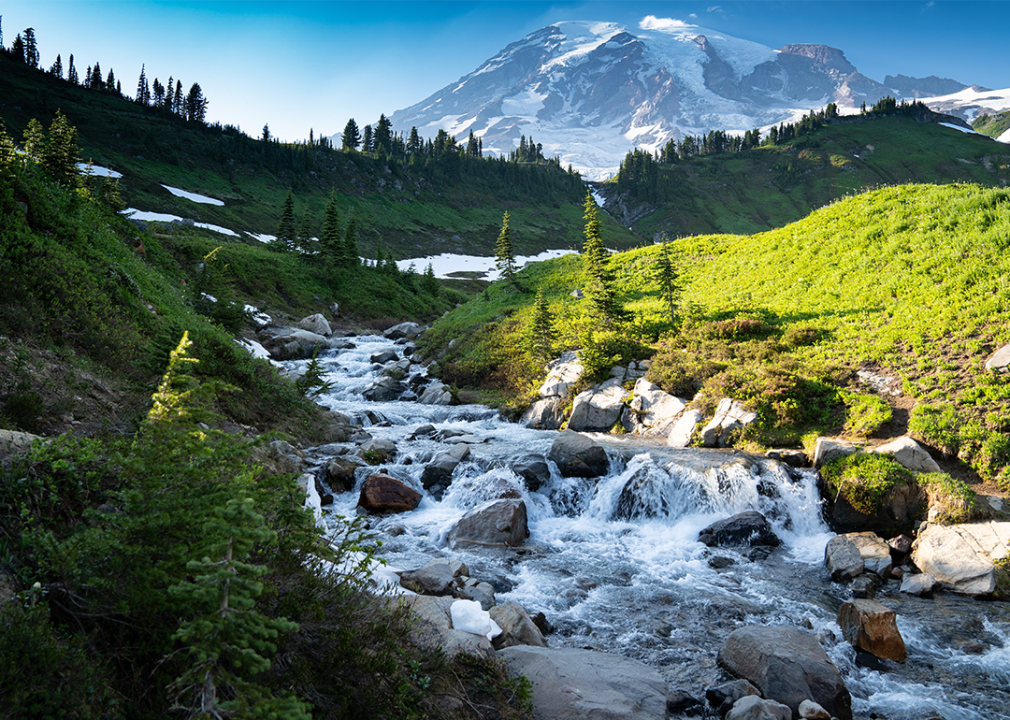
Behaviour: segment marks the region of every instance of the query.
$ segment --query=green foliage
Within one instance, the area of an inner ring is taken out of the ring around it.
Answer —
[[[628,364],[631,360],[640,358],[648,354],[646,348],[638,342],[615,330],[595,330],[586,325],[580,338],[580,361],[584,368],[582,381],[598,381],[604,378],[613,367]]]
[[[318,346],[307,364],[304,372],[295,382],[296,388],[304,395],[309,398],[315,398],[328,392],[332,389],[334,383],[325,379],[326,369],[318,358]]]
[[[996,583],[994,594],[996,598],[1004,600],[1010,598],[1010,556],[994,560]]]
[[[539,362],[547,362],[553,355],[553,346],[557,334],[554,326],[553,317],[548,302],[541,289],[537,294],[528,330],[529,344],[533,358]]]
[[[502,219],[502,226],[496,243],[495,252],[495,256],[496,266],[501,273],[502,278],[515,286],[515,275],[516,271],[515,264],[515,257],[512,243],[511,230],[509,226],[509,213],[505,212]]]
[[[924,473],[916,476],[916,481],[926,492],[929,500],[930,514],[930,521],[943,525],[950,525],[964,523],[972,519],[976,511],[976,494],[964,481],[956,480],[946,473]]]
[[[888,455],[858,453],[832,461],[821,469],[821,475],[825,482],[826,491],[832,500],[843,496],[854,509],[867,515],[874,515],[883,508],[889,495],[897,486],[910,484],[914,482],[913,474]]]
[[[660,345],[660,350],[652,357],[652,361],[645,378],[667,392],[679,398],[692,398],[703,386],[707,380],[725,369],[725,365],[711,360],[706,357],[692,353],[666,342]]]
[[[915,439],[939,450],[949,456],[956,456],[960,448],[959,428],[961,424],[954,406],[948,403],[936,404],[923,403],[915,406],[909,415],[908,431]]]
[[[891,421],[892,413],[890,405],[878,395],[872,394],[861,394],[845,392],[841,396],[847,408],[847,413],[844,430],[848,434],[862,438],[871,436],[881,427]]]
[[[592,321],[608,327],[626,318],[626,314],[617,298],[613,272],[609,266],[609,253],[603,242],[597,206],[591,191],[587,191],[586,198],[584,203],[585,239],[582,250],[583,257],[587,314]]]

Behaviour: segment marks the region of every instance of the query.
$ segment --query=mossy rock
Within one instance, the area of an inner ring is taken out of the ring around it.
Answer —
[[[838,533],[869,530],[880,532],[900,531],[907,528],[916,520],[923,516],[927,507],[925,496],[913,473],[902,466],[889,456],[860,453],[833,460],[821,469],[825,493],[830,504],[826,514],[830,526]]]

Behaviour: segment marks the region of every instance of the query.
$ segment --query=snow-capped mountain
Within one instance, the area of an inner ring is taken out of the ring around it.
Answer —
[[[821,45],[790,44],[777,50],[685,22],[646,17],[634,31],[608,22],[564,22],[545,27],[512,44],[467,75],[414,106],[395,112],[390,118],[394,130],[408,132],[412,126],[429,138],[442,128],[461,140],[472,130],[482,141],[485,153],[507,153],[518,146],[521,135],[543,145],[544,156],[555,156],[591,177],[604,177],[614,172],[628,150],[635,146],[654,150],[671,140],[719,129],[740,132],[786,121],[833,101],[843,108],[870,104],[887,95],[936,94],[936,87],[948,92],[966,87],[959,83],[929,77],[918,88],[916,79],[899,76],[900,93],[859,73],[840,50]]]

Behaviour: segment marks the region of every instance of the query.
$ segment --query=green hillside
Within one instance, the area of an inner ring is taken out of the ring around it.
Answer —
[[[708,235],[672,241],[681,287],[676,324],[671,323],[657,276],[660,245],[614,254],[610,263],[629,321],[604,331],[587,313],[585,302],[570,296],[574,289],[587,287],[578,256],[542,263],[519,274],[524,293],[502,283],[442,318],[428,335],[426,353],[439,356],[442,376],[462,386],[482,388],[503,404],[521,408],[531,400],[545,373],[532,353],[530,325],[537,291],[547,297],[558,336],[553,349],[590,348],[591,367],[605,374],[612,363],[651,357],[650,379],[673,393],[689,397],[701,389],[700,407],[709,412],[724,395],[744,400],[761,413],[761,422],[745,441],[757,446],[809,443],[818,433],[870,435],[891,415],[853,375],[862,367],[900,380],[902,399],[886,398],[903,432],[905,425],[928,445],[966,463],[982,479],[1010,489],[1010,386],[1005,377],[984,371],[985,359],[1010,339],[1007,315],[1010,310],[1010,190],[960,185],[913,185],[885,188],[841,200],[783,228],[752,235]],[[879,422],[866,424],[875,407],[882,413]]]
[[[11,135],[19,139],[32,117],[47,125],[59,109],[79,131],[82,160],[123,173],[120,189],[128,207],[169,214],[230,229],[239,233],[275,234],[288,190],[293,191],[298,222],[308,209],[313,231],[319,233],[326,201],[333,192],[343,218],[355,216],[361,254],[372,258],[378,244],[399,259],[448,252],[492,256],[503,212],[510,211],[516,252],[533,255],[545,249],[570,247],[579,243],[579,208],[584,192],[581,179],[551,162],[525,163],[473,158],[453,151],[439,158],[409,158],[334,149],[318,141],[288,144],[251,138],[233,126],[208,126],[162,109],[133,102],[112,92],[76,86],[0,54],[0,116]],[[633,234],[608,219],[613,247],[628,248],[640,242]],[[221,200],[224,206],[201,203],[172,195],[163,185]]]
[[[680,159],[675,164],[657,163],[652,182],[621,182],[616,179],[602,185],[609,210],[642,237],[657,239],[663,234],[670,238],[707,233],[756,233],[789,224],[840,198],[872,188],[907,183],[971,183],[1002,188],[1010,181],[1010,147],[989,139],[899,114],[844,117],[782,144],[766,145],[738,152],[725,152]]]
[[[972,128],[978,132],[991,137],[997,138],[1010,129],[1010,111],[1005,111],[1000,113],[979,115],[972,123]]]

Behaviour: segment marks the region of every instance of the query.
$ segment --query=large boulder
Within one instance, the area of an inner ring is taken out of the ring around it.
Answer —
[[[995,589],[995,569],[993,561],[1007,556],[1010,545],[1010,522],[988,522],[984,523],[944,526],[929,524],[922,528],[913,546],[912,559],[918,568],[934,577],[938,585],[953,592],[975,596],[991,594]]]
[[[550,471],[545,457],[537,454],[531,454],[522,457],[512,463],[511,468],[517,475],[523,478],[529,491],[535,492],[550,480]]]
[[[535,401],[530,405],[521,418],[521,424],[530,427],[548,430],[558,430],[564,422],[564,411],[566,403],[564,397],[552,396]]]
[[[489,639],[482,635],[454,628],[451,617],[451,609],[456,600],[450,596],[438,596],[417,595],[404,598],[404,603],[412,610],[414,621],[408,638],[411,643],[424,650],[432,650],[441,649],[447,657],[462,653],[489,658],[494,656],[494,650]]]
[[[533,688],[533,716],[535,720],[584,720],[588,718],[603,720],[666,720],[667,686],[659,672],[640,661],[595,651],[572,648],[553,649],[525,646],[504,648],[497,655],[507,662],[511,675],[524,675],[531,681]]]
[[[747,410],[741,402],[724,397],[719,403],[712,419],[701,432],[702,442],[705,447],[727,447],[731,442],[733,431],[740,429],[756,421],[758,416],[755,412]]]
[[[875,573],[884,578],[893,564],[890,547],[887,542],[872,532],[847,533],[845,537],[858,549],[866,571]]]
[[[930,573],[917,573],[913,574],[904,574],[900,587],[900,592],[918,596],[927,596],[931,594],[936,583],[935,579]]]
[[[667,393],[643,377],[637,380],[633,392],[634,396],[629,407],[636,415],[639,423],[645,426],[645,433],[666,435],[686,408],[686,402],[681,399]]]
[[[318,313],[305,317],[296,324],[300,328],[322,336],[329,336],[332,332],[329,323],[323,315]]]
[[[414,322],[404,322],[389,328],[383,332],[384,337],[394,340],[404,339],[404,338],[412,340],[417,338],[422,331],[422,327],[418,324]]]
[[[594,431],[607,432],[619,420],[624,409],[624,399],[627,394],[619,380],[615,378],[582,392],[574,398],[572,413],[568,422],[568,429],[577,432],[589,432]]]
[[[0,429],[0,462],[4,461],[15,456],[20,455],[28,451],[35,440],[40,439],[40,437],[32,434],[18,431]]]
[[[449,546],[453,548],[466,545],[515,547],[523,543],[529,535],[527,520],[527,509],[524,501],[517,499],[501,499],[487,502],[468,512],[453,526],[448,535]]]
[[[380,376],[373,384],[370,388],[365,391],[363,395],[365,399],[371,402],[389,402],[397,399],[403,394],[406,388],[401,382],[390,376]]]
[[[752,546],[758,545],[779,546],[781,541],[772,529],[770,524],[762,514],[756,511],[747,511],[714,523],[701,531],[699,535],[699,541],[710,547],[719,546],[739,546],[743,545]]]
[[[273,359],[278,360],[306,359],[310,358],[319,351],[328,347],[327,338],[317,333],[298,328],[269,328],[259,333],[260,340]]]
[[[462,443],[452,445],[447,449],[438,453],[424,469],[421,476],[421,484],[427,491],[437,487],[447,488],[451,482],[452,476],[457,466],[469,457],[470,453],[469,445]]]
[[[814,467],[818,469],[833,460],[850,455],[855,454],[859,449],[850,442],[833,438],[824,437],[820,437],[816,439],[813,462]]]
[[[837,535],[828,541],[825,550],[825,565],[830,573],[832,580],[837,582],[850,580],[862,574],[865,569],[864,561],[858,547],[846,535]]]
[[[870,449],[869,452],[880,454],[892,455],[896,461],[908,469],[920,473],[941,473],[941,468],[923,447],[910,437],[904,436],[895,439],[883,445]]]
[[[592,440],[572,431],[566,431],[559,434],[552,445],[548,458],[557,465],[560,473],[565,477],[583,477],[587,478],[603,476],[609,471],[609,461],[603,448]]]
[[[421,394],[417,402],[424,405],[450,405],[452,402],[452,395],[451,390],[447,385],[437,380],[430,383]]]
[[[895,612],[880,603],[867,599],[854,599],[842,604],[838,612],[837,621],[845,639],[854,647],[869,653],[878,658],[903,663],[907,658],[905,643],[897,627]]]
[[[690,445],[694,432],[704,416],[701,410],[696,409],[692,409],[684,412],[671,428],[667,440],[668,446],[678,448],[684,448]]]
[[[435,558],[417,570],[407,571],[400,573],[400,585],[406,588],[422,594],[433,595],[446,595],[452,593],[454,580],[459,576],[467,573],[468,571],[465,565],[459,561],[452,561],[446,558]]]
[[[491,640],[496,650],[514,646],[527,646],[546,647],[547,645],[542,633],[522,606],[514,602],[505,602],[490,609],[490,616],[503,631],[500,635]]]
[[[814,635],[790,626],[748,626],[734,631],[718,654],[717,663],[733,675],[746,679],[759,688],[765,698],[787,705],[794,714],[798,713],[800,703],[811,698],[840,720],[852,720],[851,697],[841,677]]]
[[[421,493],[415,490],[404,483],[388,475],[377,473],[370,476],[362,486],[359,496],[358,506],[373,514],[407,512],[416,508],[422,497]]]
[[[538,393],[541,398],[549,398],[553,397],[562,398],[567,397],[569,389],[579,378],[584,371],[584,367],[578,360],[578,354],[573,351],[568,351],[547,366],[548,374]]]
[[[362,465],[354,460],[342,457],[333,457],[327,461],[324,470],[325,479],[333,491],[339,493],[349,491],[353,489],[355,482],[355,471]]]

